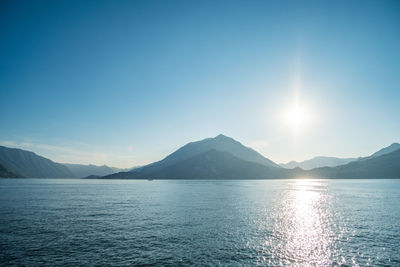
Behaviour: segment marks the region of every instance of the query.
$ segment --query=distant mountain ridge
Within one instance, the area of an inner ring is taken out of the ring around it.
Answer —
[[[297,167],[301,168],[305,170],[310,170],[315,168],[330,167],[334,167],[347,164],[354,161],[370,159],[376,157],[393,152],[400,149],[400,143],[394,143],[389,146],[381,149],[378,151],[367,157],[351,158],[345,158],[329,157],[321,156],[299,162],[293,161],[286,163],[278,164],[284,168],[289,168],[289,169]]]
[[[7,178],[18,178],[22,177],[27,178],[83,178],[90,175],[103,176],[122,171],[127,170],[114,167],[110,167],[105,165],[101,166],[63,163],[65,164],[58,163],[44,157],[38,155],[33,152],[15,148],[0,146],[0,177]]]
[[[355,179],[360,178],[384,178],[388,179],[393,178],[400,178],[400,148],[392,152],[382,154],[364,159],[351,162],[347,164],[334,167],[329,167],[317,168],[309,171],[308,174],[310,177],[327,178],[351,178]]]
[[[52,161],[48,159],[38,155],[32,152],[23,150],[22,149],[3,147],[5,146],[0,146],[0,162],[11,172],[22,176],[28,178],[73,178],[75,177],[69,169],[63,165]]]
[[[67,167],[74,175],[76,177],[83,178],[92,175],[99,176],[103,176],[112,174],[118,172],[123,171],[123,169],[116,168],[114,167],[110,167],[106,165],[100,166],[89,164],[91,165],[73,164],[67,163],[63,163],[63,165]]]
[[[319,156],[308,160],[300,161],[302,162],[291,161],[287,163],[283,164],[279,164],[281,167],[290,169],[298,167],[303,169],[306,170],[310,170],[315,168],[324,167],[333,167],[346,164],[352,161],[354,161],[358,159],[356,158],[343,158],[331,157]]]

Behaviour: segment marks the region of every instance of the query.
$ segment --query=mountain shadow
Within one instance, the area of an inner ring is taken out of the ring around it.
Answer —
[[[4,165],[0,163],[0,178],[23,178],[22,176],[14,173],[8,170]]]

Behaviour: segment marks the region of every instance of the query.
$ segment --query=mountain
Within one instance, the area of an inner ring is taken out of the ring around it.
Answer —
[[[8,170],[4,165],[0,163],[0,178],[22,178],[22,176],[15,174]]]
[[[262,164],[241,159],[228,152],[219,151],[215,149],[212,149],[207,151],[171,164],[162,168],[152,168],[148,170],[144,169],[140,171],[130,172],[122,172],[103,177],[107,179],[257,179],[280,178],[288,178],[301,175],[303,171],[299,169],[295,170],[289,170],[272,166],[266,166]]]
[[[333,167],[326,167],[314,169],[308,172],[309,177],[328,178],[400,178],[400,149],[395,150],[395,151],[364,159],[347,163],[349,164]]]
[[[306,177],[321,178],[400,178],[400,145],[396,143],[380,150],[368,157],[356,159],[343,159],[323,157],[318,157],[304,162],[303,168],[310,168],[310,164],[339,164],[339,161],[354,160],[346,164],[332,167],[320,167],[309,170],[304,170],[298,167],[290,169],[282,168],[252,149],[245,146],[231,138],[223,135],[219,135],[213,138],[208,138],[200,141],[188,143],[160,161],[128,171],[115,173],[113,167],[103,166],[72,164],[59,164],[28,151],[0,146],[0,177],[55,178],[71,178],[76,177],[122,179],[258,179]]]
[[[352,158],[345,158],[327,157],[323,156],[315,157],[311,159],[299,162],[293,161],[286,163],[278,164],[282,167],[291,169],[297,167],[301,168],[305,170],[310,170],[315,168],[328,167],[333,167],[337,166],[344,165],[350,162],[360,160],[364,160],[376,157],[393,152],[400,149],[400,143],[394,143],[389,146],[381,149],[370,156],[366,157]]]
[[[365,158],[363,158],[363,160],[376,157],[390,153],[400,149],[400,144],[398,143],[394,143],[389,146],[381,149],[378,151],[374,153],[370,156]]]
[[[0,161],[10,172],[29,178],[71,178],[75,177],[68,168],[61,164],[52,161],[46,158],[40,156],[32,152],[19,149],[0,146]]]
[[[273,162],[252,149],[245,146],[232,138],[223,135],[219,135],[213,138],[208,138],[200,141],[188,143],[162,160],[142,167],[136,168],[128,172],[122,172],[103,177],[105,178],[116,179],[243,179],[250,178],[254,179],[265,178],[283,178],[288,177],[297,171],[283,169]]]
[[[109,167],[105,165],[101,166],[92,165],[72,164],[64,163],[63,165],[67,167],[74,175],[76,177],[82,178],[85,177],[92,175],[99,176],[103,176],[112,174],[116,172],[122,171],[122,169],[115,168],[113,167]]]
[[[342,158],[332,157],[318,156],[320,157],[315,157],[311,159],[299,162],[293,161],[291,161],[285,164],[278,164],[282,167],[291,169],[297,167],[301,168],[305,170],[310,170],[315,168],[326,167],[333,167],[346,164],[352,161],[354,161],[358,159],[356,158]]]
[[[227,152],[240,159],[261,164],[265,166],[281,168],[272,161],[266,158],[254,150],[241,144],[241,143],[237,141],[232,138],[220,134],[214,138],[207,138],[203,140],[189,143],[179,149],[166,157],[162,160],[142,167],[136,168],[131,171],[138,172],[136,171],[145,172],[153,172],[159,170],[176,163],[203,153],[213,149],[218,151]]]
[[[127,168],[123,168],[111,167],[110,165],[109,169],[110,167],[113,171],[113,173],[125,171],[128,171],[133,169],[136,167]]]

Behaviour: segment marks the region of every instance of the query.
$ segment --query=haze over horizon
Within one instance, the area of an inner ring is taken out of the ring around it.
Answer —
[[[399,140],[400,126],[400,3],[396,1],[289,1],[285,2],[257,1],[184,2],[143,1],[119,2],[117,6],[110,1],[3,1],[0,5],[0,28],[2,39],[0,46],[0,111],[1,117],[0,145],[30,150],[58,162],[106,165],[126,168],[145,164],[161,159],[186,143],[222,134],[229,136],[254,149],[277,163],[309,159],[315,156],[355,157],[366,156]]]

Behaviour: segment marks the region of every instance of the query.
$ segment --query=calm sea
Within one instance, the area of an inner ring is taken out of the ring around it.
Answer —
[[[400,266],[400,180],[273,180],[205,181],[187,180],[147,181],[48,179],[27,179],[23,180],[3,179],[0,183],[0,265],[162,265],[166,266],[193,265],[304,265],[329,266],[339,264],[355,266]]]

